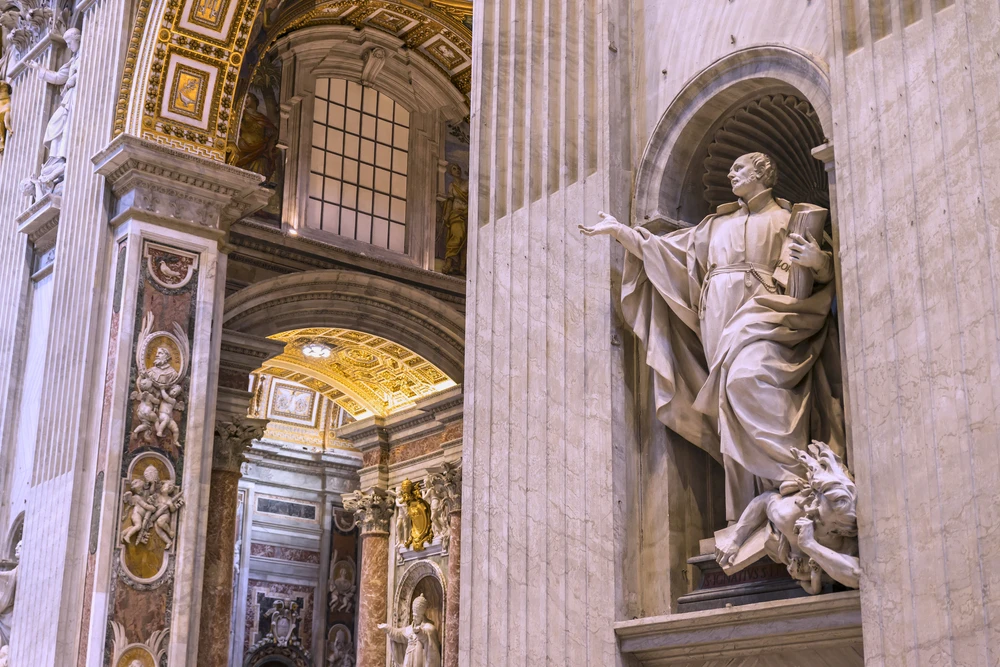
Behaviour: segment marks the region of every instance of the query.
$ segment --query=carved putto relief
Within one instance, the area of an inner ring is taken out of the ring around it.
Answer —
[[[460,461],[446,462],[441,465],[429,469],[424,485],[427,490],[426,495],[430,503],[432,528],[435,535],[439,538],[443,553],[447,553],[449,549],[451,532],[450,527],[450,514],[460,511],[461,503],[462,467]]]
[[[119,540],[122,546],[121,563],[124,569],[136,582],[147,583],[158,580],[166,570],[168,562],[168,553],[175,549],[177,516],[184,503],[181,489],[176,486],[173,475],[173,467],[161,456],[148,452],[136,458],[130,467],[130,475],[122,480],[122,516]]]
[[[257,653],[260,649],[270,646],[281,648],[295,648],[308,656],[308,652],[303,647],[297,632],[298,626],[302,619],[302,611],[297,601],[291,600],[276,599],[263,616],[269,623],[269,629],[262,639],[251,647],[249,653]]]
[[[143,320],[143,326],[136,349],[136,361],[138,373],[131,399],[137,402],[136,415],[139,422],[132,431],[132,435],[148,443],[158,442],[163,446],[180,448],[178,418],[186,410],[182,384],[187,372],[190,355],[189,345],[183,329],[175,322],[173,333],[163,331],[153,332],[153,313],[147,313]]]
[[[356,567],[354,561],[349,556],[335,562],[330,571],[329,586],[330,597],[329,604],[330,611],[349,613],[353,612],[355,604],[356,590]]]
[[[337,624],[331,628],[328,634],[327,651],[327,663],[328,667],[355,667],[356,659],[351,630],[345,624]]]

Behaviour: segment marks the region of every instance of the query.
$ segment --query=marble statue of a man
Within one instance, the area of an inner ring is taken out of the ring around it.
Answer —
[[[37,199],[55,190],[57,185],[63,180],[68,152],[68,139],[66,135],[75,104],[77,78],[79,65],[79,50],[81,42],[81,33],[79,29],[74,28],[65,31],[63,38],[71,55],[70,59],[56,71],[47,70],[34,61],[27,64],[35,70],[39,78],[48,83],[62,88],[59,105],[52,114],[46,126],[43,142],[48,148],[47,158],[37,178],[26,181],[34,187],[34,197]]]
[[[812,440],[823,441],[841,458],[845,452],[837,337],[831,314],[834,295],[832,254],[822,249],[816,238],[789,234],[790,204],[771,195],[778,176],[772,160],[761,152],[738,157],[728,174],[737,202],[721,206],[697,225],[662,236],[622,224],[604,212],[595,226],[579,226],[584,235],[610,234],[627,249],[622,286],[622,308],[625,319],[646,347],[646,363],[652,368],[657,416],[664,424],[720,461],[725,469],[727,520],[735,523],[749,504],[762,490],[779,489],[788,494],[798,489],[805,472],[792,450],[803,450]],[[791,263],[811,271],[814,287],[806,298],[791,297],[774,274],[787,237]]]
[[[387,634],[392,643],[394,667],[441,667],[441,651],[436,627],[425,617],[428,603],[422,594],[413,600],[411,624],[401,629],[393,628],[386,624],[381,624],[377,626]]]
[[[18,572],[18,565],[11,570],[0,572],[0,647],[9,646],[14,607]],[[19,541],[15,548],[15,560],[20,561],[22,545]]]

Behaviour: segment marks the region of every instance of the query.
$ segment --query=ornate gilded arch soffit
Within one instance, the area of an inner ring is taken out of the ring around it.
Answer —
[[[282,36],[305,27],[321,25],[345,25],[388,33],[403,41],[406,47],[446,75],[466,97],[471,91],[471,29],[472,1],[468,0],[190,0],[139,0],[116,111],[115,136],[125,133],[217,161],[224,161],[227,145],[236,139],[239,106],[255,69],[270,47]]]
[[[416,401],[454,386],[455,382],[440,369],[416,353],[390,340],[359,331],[336,328],[308,328],[279,333],[270,338],[287,343],[283,353],[265,362],[262,372],[299,383],[322,394],[344,409],[356,420],[373,415],[383,417],[413,406]]]

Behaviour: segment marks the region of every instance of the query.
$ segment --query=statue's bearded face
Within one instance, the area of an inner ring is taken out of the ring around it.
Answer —
[[[156,366],[161,367],[168,365],[171,359],[170,351],[163,347],[159,347],[155,353],[154,362]]]
[[[753,183],[757,181],[759,177],[756,168],[749,156],[744,155],[737,159],[734,163],[728,175],[734,194],[738,197],[743,197],[751,191]]]

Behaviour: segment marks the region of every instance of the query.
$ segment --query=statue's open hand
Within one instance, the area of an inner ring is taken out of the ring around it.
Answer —
[[[807,238],[795,233],[789,233],[790,244],[789,248],[791,260],[799,265],[810,269],[816,272],[824,272],[828,267],[829,255],[821,249],[818,241],[813,237],[811,233],[807,232]]]
[[[738,554],[741,545],[730,541],[726,542],[717,542],[715,552],[716,560],[720,567],[728,567],[733,564]]]
[[[622,224],[613,216],[601,210],[598,214],[601,219],[594,225],[589,227],[582,224],[578,225],[579,231],[587,236],[593,236],[605,234],[609,234],[613,235],[616,229]]]
[[[385,623],[381,623],[377,625],[378,629],[384,632],[388,632],[389,626]]]
[[[808,548],[809,544],[813,542],[815,538],[814,534],[815,526],[813,520],[807,517],[803,516],[796,521],[794,529],[798,539],[799,546]]]

